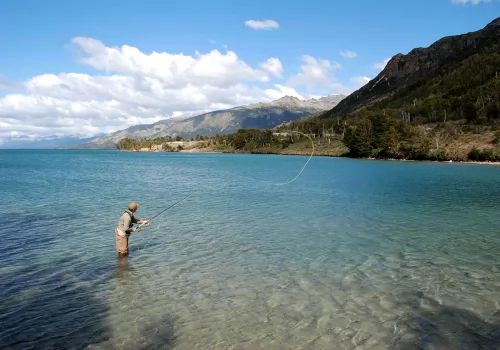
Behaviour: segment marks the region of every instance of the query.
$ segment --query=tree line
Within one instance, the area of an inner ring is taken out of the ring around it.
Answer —
[[[198,135],[190,140],[204,141],[206,145],[220,151],[237,152],[278,152],[303,139],[299,133],[285,136],[274,135],[274,132],[286,133],[292,131],[298,131],[310,135],[318,141],[333,138],[340,139],[348,150],[347,156],[425,160],[423,159],[440,160],[448,159],[436,138],[441,129],[450,126],[455,134],[465,132],[474,126],[490,126],[496,129],[500,124],[500,45],[496,44],[468,58],[457,65],[444,68],[438,76],[398,91],[389,98],[362,110],[345,115],[332,117],[329,112],[311,116],[286,123],[272,130],[250,129],[241,129],[232,134],[207,137]],[[173,141],[171,137],[141,140],[122,139],[116,146],[120,149],[142,148]],[[497,160],[496,142],[494,149],[472,149],[467,156],[471,160]]]
[[[300,140],[304,137],[295,135],[286,137],[282,136],[274,135],[273,131],[269,130],[253,129],[240,129],[236,132],[231,134],[211,136],[211,137],[198,135],[192,138],[183,138],[179,136],[173,138],[168,136],[164,137],[159,137],[151,139],[138,139],[124,138],[119,140],[116,146],[118,150],[130,150],[144,148],[152,148],[156,146],[161,146],[163,150],[171,151],[173,149],[167,143],[177,141],[202,141],[206,147],[211,146],[220,150],[228,150],[250,152],[254,150],[265,148],[273,149],[276,148],[281,149],[285,148],[290,144]]]
[[[117,142],[116,147],[119,150],[131,150],[135,149],[148,148],[150,149],[156,146],[162,146],[162,148],[169,150],[171,147],[166,143],[177,141],[201,141],[210,139],[206,136],[198,135],[193,138],[185,138],[178,135],[174,137],[170,136],[157,137],[150,139],[146,138],[142,138],[136,139],[126,137],[121,139]]]
[[[239,129],[237,132],[225,135],[217,135],[208,139],[208,146],[212,146],[218,150],[223,150],[247,152],[253,153],[252,152],[266,148],[271,151],[273,149],[277,150],[286,148],[292,143],[297,141],[302,137],[294,136],[283,136],[275,135],[272,130],[252,129]]]
[[[165,143],[174,141],[173,137],[167,136],[163,137],[158,137],[151,139],[141,138],[143,139],[122,138],[117,142],[116,147],[119,150],[128,150],[146,148],[152,148],[153,146],[166,144]]]

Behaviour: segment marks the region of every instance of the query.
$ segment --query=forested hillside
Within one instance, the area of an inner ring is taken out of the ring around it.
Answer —
[[[497,160],[500,116],[500,19],[496,19],[481,31],[442,39],[427,49],[415,49],[406,56],[400,55],[393,57],[386,67],[376,78],[344,100],[331,110],[315,118],[309,118],[289,123],[280,129],[298,130],[320,135],[324,134],[325,130],[339,134],[343,142],[349,150],[349,155],[355,157],[365,157],[411,159]],[[427,70],[429,75],[421,73]]]

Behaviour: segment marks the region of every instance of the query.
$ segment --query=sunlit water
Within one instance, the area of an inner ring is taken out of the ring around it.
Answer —
[[[308,158],[296,156],[156,153],[127,153],[112,151],[45,151],[0,151],[1,226],[0,231],[0,348],[5,349],[392,349],[500,349],[500,203],[500,167],[493,166],[429,163],[364,161],[314,157],[300,177],[289,185],[276,185],[294,178]],[[151,226],[131,236],[129,258],[120,262],[116,257],[114,234],[116,222],[130,200],[141,204],[137,217],[148,218],[195,191],[199,191],[152,221]]]

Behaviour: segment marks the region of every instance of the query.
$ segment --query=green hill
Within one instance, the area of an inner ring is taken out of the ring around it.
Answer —
[[[476,32],[442,38],[427,48],[416,48],[406,55],[398,54],[391,59],[381,73],[361,88],[341,101],[337,106],[313,119],[292,122],[283,129],[288,128],[320,135],[326,130],[339,134],[350,155],[354,157],[447,160],[500,160],[497,143],[500,139],[499,129],[500,117],[500,17]]]

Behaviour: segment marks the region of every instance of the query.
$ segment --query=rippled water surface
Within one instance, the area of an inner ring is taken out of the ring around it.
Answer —
[[[300,177],[291,184],[278,186],[296,176],[308,157],[213,154],[126,153],[111,151],[0,151],[0,185],[2,197],[0,239],[0,348],[5,349],[397,349],[500,349],[500,204],[500,167],[479,165],[364,161],[314,157]],[[113,229],[129,201],[140,202],[139,218],[150,217],[195,191],[199,191],[153,220],[151,226],[131,236],[129,259],[117,260]]]

